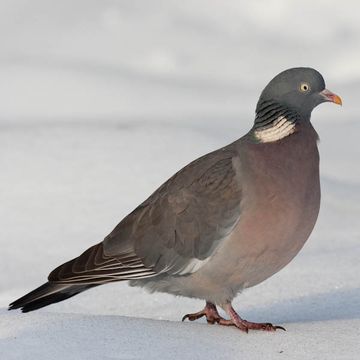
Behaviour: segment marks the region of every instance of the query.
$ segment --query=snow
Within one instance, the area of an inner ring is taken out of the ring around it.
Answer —
[[[276,358],[295,359],[309,359],[330,358],[328,354],[335,359],[348,359],[349,351],[353,346],[354,329],[359,323],[352,320],[329,321],[292,324],[288,326],[289,333],[279,333],[275,336],[270,333],[261,333],[246,336],[231,328],[220,329],[216,327],[197,324],[179,324],[174,322],[101,315],[57,314],[51,315],[42,313],[36,316],[26,315],[20,320],[18,316],[11,314],[4,315],[3,324],[15,329],[17,336],[9,336],[3,341],[3,348],[6,348],[6,360],[23,358],[25,349],[27,355],[31,354],[36,359],[99,359],[164,359],[169,358],[182,359],[186,358],[197,359],[211,358],[216,359],[272,359]],[[19,342],[23,343],[24,347],[19,347]],[[336,335],[336,341],[330,341]]]
[[[356,15],[360,9],[355,1],[339,8],[323,2],[271,0],[268,12],[264,12],[265,2],[240,3],[236,1],[200,1],[164,2],[64,1],[56,3],[40,0],[33,1],[30,8],[25,1],[1,2],[0,93],[0,247],[0,359],[118,359],[143,358],[204,359],[356,359],[360,350],[360,222],[359,119],[358,84],[360,80],[358,63],[360,30]],[[180,321],[184,314],[200,310],[204,302],[162,294],[150,294],[121,282],[96,288],[68,300],[28,314],[5,310],[10,302],[43,283],[50,270],[99,241],[129,212],[178,169],[200,155],[226,144],[244,134],[251,125],[259,92],[269,79],[283,68],[310,64],[325,75],[328,88],[342,96],[344,107],[326,104],[313,111],[313,123],[321,138],[322,205],[319,221],[304,249],[286,268],[265,282],[239,295],[233,304],[242,316],[253,321],[269,321],[286,327],[287,332],[243,334],[233,328],[207,325],[203,319],[193,323]]]

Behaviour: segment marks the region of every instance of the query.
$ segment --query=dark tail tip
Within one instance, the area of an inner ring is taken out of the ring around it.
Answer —
[[[39,309],[48,305],[62,301],[76,295],[81,292],[97,285],[65,285],[54,283],[48,282],[39,287],[22,297],[10,304],[8,310],[21,309],[23,313]]]

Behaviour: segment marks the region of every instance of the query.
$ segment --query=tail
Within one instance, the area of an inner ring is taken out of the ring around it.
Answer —
[[[17,309],[21,308],[22,312],[27,312],[39,309],[48,305],[62,301],[78,294],[81,292],[100,284],[79,284],[77,285],[56,283],[52,282],[48,282],[20,298],[9,305],[9,310]]]
[[[116,281],[129,280],[151,276],[155,274],[153,270],[144,266],[133,250],[127,248],[116,256],[106,255],[102,242],[91,247],[78,257],[71,260],[61,265],[51,272],[48,278],[49,281],[26,295],[15,301],[9,305],[9,310],[21,308],[22,312],[27,312],[35,310],[54,303],[60,302],[88,289],[106,283]]]

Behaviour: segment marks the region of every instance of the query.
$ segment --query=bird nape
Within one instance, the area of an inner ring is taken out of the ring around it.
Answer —
[[[10,304],[9,309],[18,309],[27,312],[64,300],[92,287],[110,282],[128,280],[131,286],[140,286],[149,290],[202,299],[207,302],[204,310],[182,317],[192,321],[205,316],[209,324],[231,325],[246,332],[250,329],[273,331],[284,328],[267,323],[254,323],[242,319],[232,307],[231,302],[238,293],[265,280],[280,270],[296,256],[310,235],[317,219],[320,203],[319,158],[317,144],[318,136],[310,121],[311,112],[318,105],[324,102],[342,103],[340,97],[327,90],[322,75],[312,68],[293,68],[276,75],[264,89],[257,104],[254,125],[247,134],[230,144],[203,156],[187,165],[168,180],[130,214],[124,218],[102,242],[91,247],[78,257],[60,266],[51,272],[45,284]],[[217,305],[224,309],[229,319],[222,318],[217,311]]]

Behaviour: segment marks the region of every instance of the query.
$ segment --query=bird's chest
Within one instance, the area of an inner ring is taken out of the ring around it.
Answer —
[[[231,276],[232,281],[246,287],[254,285],[264,280],[278,271],[283,267],[300,251],[310,234],[315,224],[319,210],[320,198],[319,171],[319,161],[316,141],[309,144],[293,144],[293,148],[267,148],[265,154],[255,149],[243,163],[247,170],[243,180],[243,197],[241,207],[241,216],[228,241],[229,246],[233,249],[230,258],[234,270]]]

